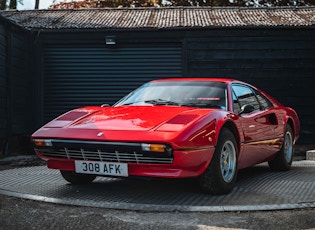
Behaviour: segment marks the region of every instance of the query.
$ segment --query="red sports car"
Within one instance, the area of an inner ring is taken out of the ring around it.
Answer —
[[[47,161],[47,167],[54,169],[59,169],[65,180],[74,184],[92,182],[96,176],[107,176],[120,177],[137,176],[171,178],[196,178],[204,191],[213,194],[225,194],[231,191],[236,181],[238,170],[263,162],[268,161],[270,168],[274,170],[288,170],[292,162],[294,145],[299,136],[300,126],[298,116],[294,110],[282,105],[270,96],[258,89],[246,83],[230,79],[192,78],[190,79],[169,79],[155,80],[147,83],[129,94],[112,106],[88,106],[70,111],[49,122],[32,135],[34,146],[39,157]]]

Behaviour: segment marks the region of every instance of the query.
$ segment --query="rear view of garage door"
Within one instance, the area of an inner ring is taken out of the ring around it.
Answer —
[[[123,96],[145,82],[149,80],[161,78],[178,77],[182,77],[182,55],[181,46],[175,45],[171,46],[137,47],[114,48],[110,49],[105,47],[45,47],[44,52],[44,88],[43,95],[44,123],[63,113],[71,109],[87,105],[113,104]]]

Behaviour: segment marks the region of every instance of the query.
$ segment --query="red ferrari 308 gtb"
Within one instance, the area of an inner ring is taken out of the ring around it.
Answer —
[[[193,78],[191,79],[171,79],[155,80],[147,83],[129,94],[112,106],[88,106],[70,111],[49,122],[32,135],[34,146],[39,157],[47,161],[47,167],[54,169],[59,169],[65,180],[74,184],[92,182],[96,176],[109,176],[120,177],[137,176],[171,178],[196,178],[204,191],[213,194],[225,194],[231,192],[236,180],[238,170],[263,162],[268,161],[270,168],[274,170],[288,170],[292,162],[294,145],[299,135],[300,128],[298,116],[294,110],[284,106],[262,91],[250,85],[240,81],[228,79]]]

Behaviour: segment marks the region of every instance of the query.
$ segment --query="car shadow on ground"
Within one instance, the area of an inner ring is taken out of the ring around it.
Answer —
[[[238,178],[233,191],[229,194],[217,196],[207,194],[200,189],[196,179],[166,179],[148,178],[134,177],[126,179],[114,178],[98,177],[93,183],[85,185],[72,185],[65,182],[66,189],[60,190],[59,197],[70,197],[78,199],[84,199],[97,202],[99,201],[132,204],[159,205],[205,206],[239,205],[244,203],[244,197],[246,197],[246,205],[257,204],[257,200],[261,201],[260,192],[261,187],[268,187],[268,179],[275,175],[266,164],[253,167],[239,171]],[[272,197],[267,198],[271,199]]]

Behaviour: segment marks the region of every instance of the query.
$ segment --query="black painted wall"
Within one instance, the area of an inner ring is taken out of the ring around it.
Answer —
[[[82,45],[91,44],[105,46],[104,35],[115,35],[117,40],[116,48],[138,45],[149,46],[155,46],[162,43],[182,43],[182,77],[226,77],[245,81],[254,85],[270,94],[285,105],[293,108],[298,112],[301,122],[301,134],[300,143],[315,143],[315,96],[314,90],[315,86],[314,74],[315,69],[315,28],[252,28],[248,29],[240,28],[219,28],[215,29],[186,30],[134,31],[99,31],[95,33],[80,31],[80,33],[71,32],[67,33],[43,33],[40,39],[40,46],[43,51],[46,46],[50,47],[64,45]],[[45,82],[45,76],[41,77]]]
[[[18,32],[16,33],[12,33],[10,39],[10,54],[11,54],[9,74],[9,83],[10,87],[9,98],[10,109],[9,107],[10,123],[10,132],[16,135],[25,135],[29,133],[32,129],[33,105],[34,77],[32,73],[32,69],[36,68],[36,64],[32,61],[33,54],[32,43],[27,34]]]
[[[50,50],[63,46],[74,47],[105,46],[105,35],[115,35],[117,44],[110,49],[147,46],[156,47],[167,44],[175,44],[182,47],[181,57],[182,77],[223,77],[239,79],[255,85],[273,96],[285,105],[293,107],[298,112],[301,122],[301,136],[299,143],[315,144],[315,95],[314,91],[315,85],[314,77],[315,67],[315,28],[225,28],[200,29],[148,30],[131,31],[101,30],[86,31],[82,30],[66,31],[43,31],[39,33],[35,32],[31,34],[10,30],[9,47],[5,42],[5,30],[0,25],[0,105],[8,110],[0,110],[0,135],[4,135],[7,120],[8,118],[10,134],[25,134],[29,135],[44,123],[43,104],[45,100],[43,91],[44,87],[49,88],[49,84],[46,80],[45,51],[48,46]],[[93,69],[86,69],[82,74],[94,75]],[[110,97],[111,93],[104,89],[104,97]],[[59,65],[53,65],[56,69],[51,71],[59,72]],[[69,74],[73,75],[78,71],[69,69]],[[130,76],[130,82],[135,85],[134,78]],[[124,84],[128,84],[128,78],[123,78]],[[3,55],[4,50],[9,51],[9,55]],[[4,63],[9,63],[9,68],[3,67]],[[5,107],[6,101],[9,101],[9,107]],[[104,78],[109,77],[104,70]],[[124,69],[123,62],[119,70]],[[50,80],[55,79],[51,75]],[[80,92],[84,98],[84,92]],[[99,71],[98,76],[103,74]],[[54,60],[55,64],[59,60]]]
[[[7,126],[7,122],[6,118],[7,110],[6,100],[7,96],[6,87],[6,37],[4,25],[0,23],[0,139],[5,137],[6,133]]]
[[[34,57],[33,53],[31,36],[22,30],[9,25],[6,23],[0,21],[0,139],[1,143],[8,142],[11,137],[14,136],[29,135],[34,128],[34,123],[32,120],[32,112],[34,89],[34,75],[31,73],[34,67],[33,58]]]
[[[245,81],[252,84],[273,96],[284,105],[292,107],[298,112],[301,122],[301,137],[300,142],[315,143],[315,54],[315,29],[299,29],[295,28],[289,29],[283,29],[275,28],[273,29],[242,29],[216,30],[209,32],[203,32],[197,37],[193,35],[187,38],[188,76],[197,77],[227,77]]]

